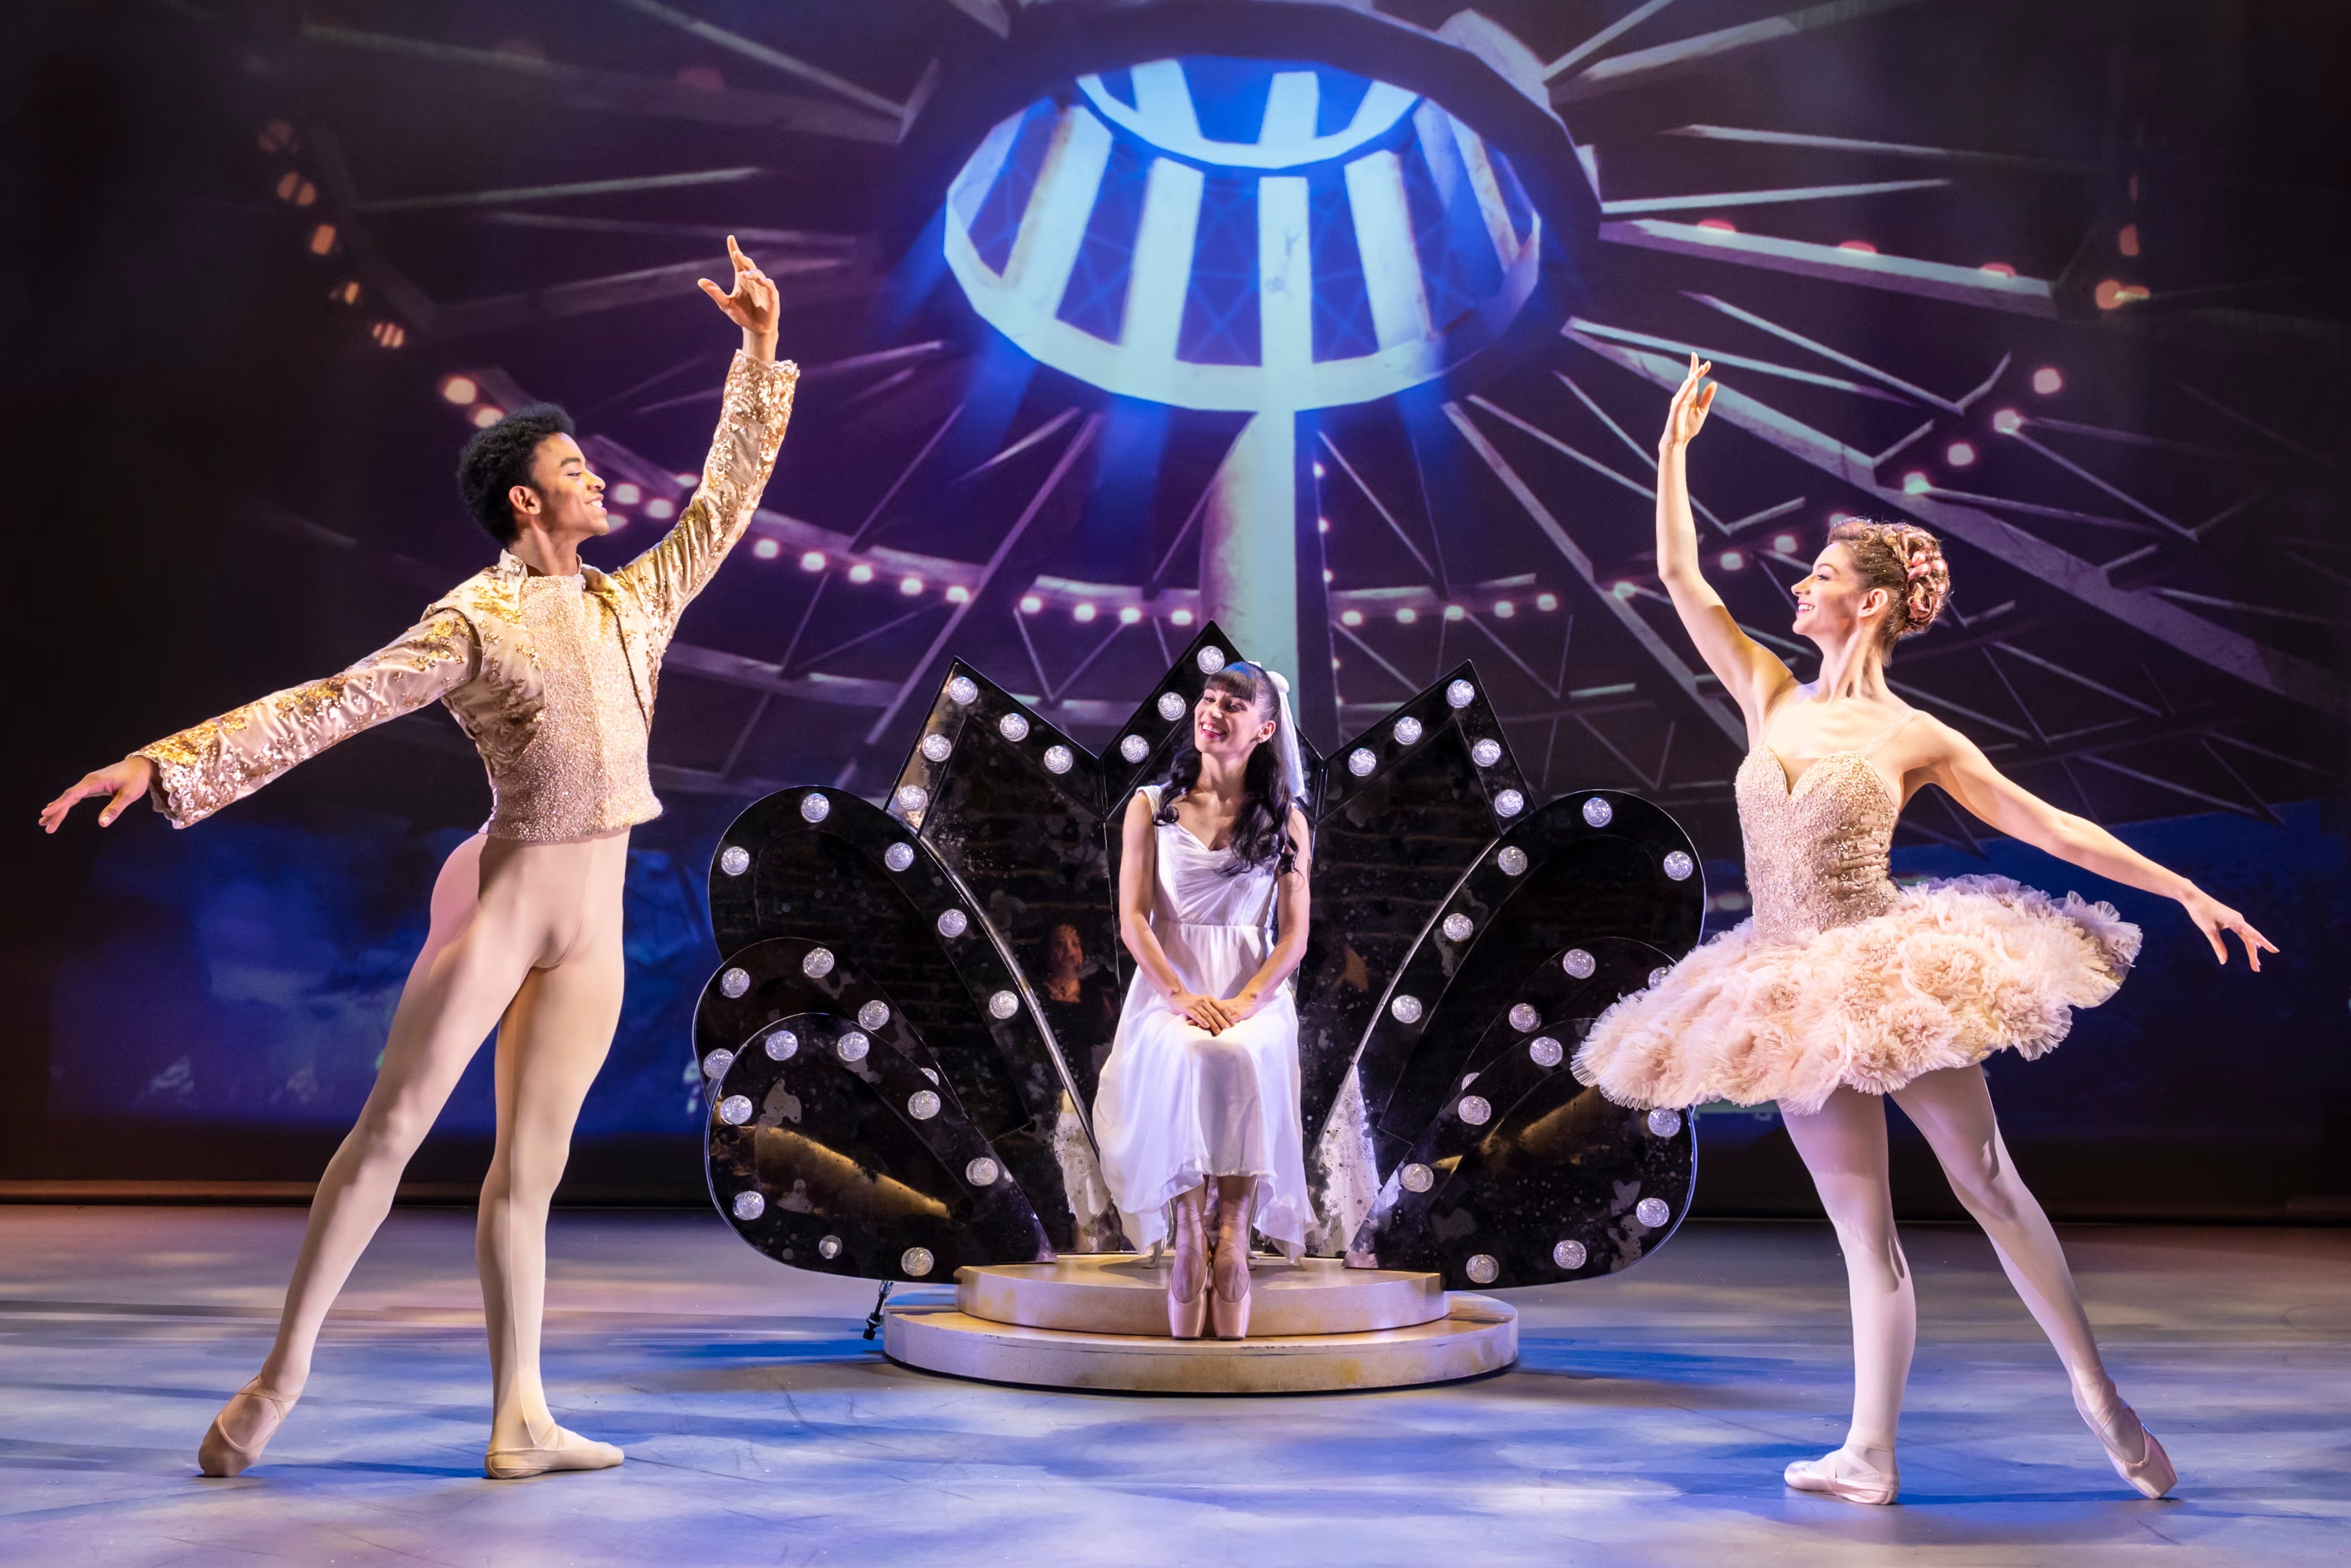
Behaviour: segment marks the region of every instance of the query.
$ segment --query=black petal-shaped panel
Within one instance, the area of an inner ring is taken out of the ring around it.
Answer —
[[[1307,1145],[1313,1148],[1335,1097],[1395,977],[1494,834],[1528,812],[1526,785],[1471,665],[1466,663],[1332,754],[1326,761],[1315,836],[1309,946],[1297,976],[1302,1102]]]
[[[706,1166],[714,1201],[748,1242],[779,1260],[819,1270],[883,1280],[951,1279],[966,1265],[1050,1260],[1055,1251],[1016,1175],[967,1113],[953,1085],[906,1017],[871,979],[823,945],[783,937],[753,944],[737,952],[706,988],[696,1012],[696,1036],[712,1085]]]
[[[1394,1203],[1367,1221],[1354,1244],[1386,1268],[1440,1271],[1451,1288],[1503,1288],[1547,1283],[1620,1270],[1662,1245],[1687,1214],[1697,1172],[1694,1128],[1682,1112],[1628,1110],[1576,1083],[1566,1062],[1528,1040],[1496,1059],[1457,1093],[1408,1151],[1390,1186]]]
[[[1102,766],[1092,752],[992,682],[955,662],[891,797],[888,812],[913,829],[968,895],[1020,974],[1023,1007],[1035,1012],[1065,1070],[1088,1123],[1102,1064],[1109,1055],[1122,998],[1117,936],[1102,836]]]
[[[1080,1228],[1056,1147],[1066,1116],[1081,1127],[1085,1106],[1029,1002],[1026,987],[967,892],[906,826],[857,797],[840,790],[796,789],[777,792],[743,811],[721,839],[708,885],[714,931],[729,962],[751,944],[785,937],[827,946],[883,989],[925,1044],[973,1122],[1029,1192],[1057,1248],[1076,1249]]]
[[[1624,936],[1595,936],[1542,957],[1507,989],[1511,999],[1468,1049],[1469,1067],[1446,1085],[1442,1102],[1397,1164],[1387,1206],[1369,1218],[1353,1244],[1388,1267],[1431,1270],[1458,1285],[1509,1287],[1614,1271],[1638,1260],[1678,1228],[1695,1187],[1695,1128],[1680,1111],[1630,1111],[1576,1083],[1572,1071],[1573,1053],[1595,1017],[1620,996],[1642,988],[1668,959],[1657,946]]]
[[[1424,936],[1399,968],[1364,1038],[1359,1063],[1375,1152],[1384,1176],[1445,1104],[1488,1031],[1517,1005],[1534,1002],[1523,987],[1550,956],[1613,937],[1642,944],[1641,985],[1651,968],[1674,962],[1696,946],[1703,913],[1705,891],[1689,839],[1667,814],[1635,796],[1591,790],[1563,798],[1521,818],[1500,840],[1489,845],[1433,911]],[[1592,1009],[1594,1014],[1617,994],[1610,991]]]

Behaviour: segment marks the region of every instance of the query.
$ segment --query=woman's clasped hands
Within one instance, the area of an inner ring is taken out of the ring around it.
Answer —
[[[1230,998],[1218,998],[1196,993],[1177,992],[1170,995],[1169,1001],[1174,1009],[1196,1026],[1214,1036],[1255,1015],[1263,1006],[1263,998],[1259,993],[1246,989]]]

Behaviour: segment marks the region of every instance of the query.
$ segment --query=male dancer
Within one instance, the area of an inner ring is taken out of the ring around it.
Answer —
[[[551,1418],[538,1372],[547,1215],[578,1112],[613,1037],[622,994],[622,896],[630,828],[659,814],[645,752],[661,660],[681,614],[750,524],[788,423],[799,367],[775,361],[778,289],[729,237],[733,289],[699,284],[744,332],[700,485],[674,529],[650,550],[609,577],[580,563],[578,546],[608,531],[601,478],[590,470],[564,411],[549,404],[514,411],[468,442],[457,475],[470,509],[503,547],[497,564],[461,584],[398,640],[337,675],[276,694],[152,745],[83,779],[42,810],[42,827],[53,833],[80,799],[109,796],[99,821],[109,825],[142,793],[178,828],[193,824],[350,735],[442,698],[483,755],[496,803],[489,821],[444,864],[433,894],[429,933],[394,1013],[376,1083],[357,1123],[321,1176],[274,1345],[259,1374],[220,1411],[198,1452],[203,1474],[231,1477],[253,1463],[305,1386],[322,1319],[392,1203],[402,1172],[485,1037],[496,1026],[496,1144],[478,1210],[477,1248],[492,1363],[495,1406],[485,1472],[498,1479],[619,1465],[622,1449],[568,1432]]]

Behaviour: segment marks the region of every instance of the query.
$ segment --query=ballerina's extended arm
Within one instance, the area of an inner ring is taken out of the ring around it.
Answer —
[[[1927,729],[1930,753],[1905,781],[1935,782],[1989,826],[2065,861],[2116,882],[2177,900],[2209,941],[2221,964],[2229,960],[2223,933],[2234,932],[2245,946],[2251,969],[2258,973],[2262,951],[2279,951],[2236,910],[2210,896],[2189,879],[2135,851],[2096,823],[2053,807],[2000,772],[1970,739],[1928,715],[1911,727]]]
[[[1254,1015],[1294,971],[1305,954],[1310,912],[1311,836],[1303,813],[1293,806],[1289,829],[1293,856],[1290,869],[1280,875],[1277,883],[1276,940],[1259,968],[1238,994],[1221,1004],[1235,1023]]]
[[[1118,908],[1120,930],[1124,944],[1149,981],[1177,1012],[1214,1036],[1235,1022],[1225,1002],[1189,991],[1152,930],[1150,915],[1156,875],[1156,838],[1155,814],[1149,796],[1139,789],[1131,797],[1123,822]]]
[[[1740,707],[1752,734],[1761,735],[1763,718],[1782,691],[1797,684],[1787,664],[1744,632],[1703,574],[1687,476],[1687,448],[1704,423],[1716,391],[1707,377],[1712,367],[1692,353],[1689,373],[1675,394],[1659,446],[1656,510],[1656,559],[1660,580],[1702,658]]]

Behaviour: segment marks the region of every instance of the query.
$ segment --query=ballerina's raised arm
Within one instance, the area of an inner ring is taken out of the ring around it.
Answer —
[[[1674,395],[1659,445],[1656,508],[1656,555],[1660,580],[1703,660],[1739,706],[1753,738],[1761,737],[1764,716],[1783,693],[1798,683],[1786,664],[1744,632],[1703,574],[1687,474],[1687,448],[1706,422],[1717,388],[1708,376],[1713,367],[1692,353],[1688,373]]]

